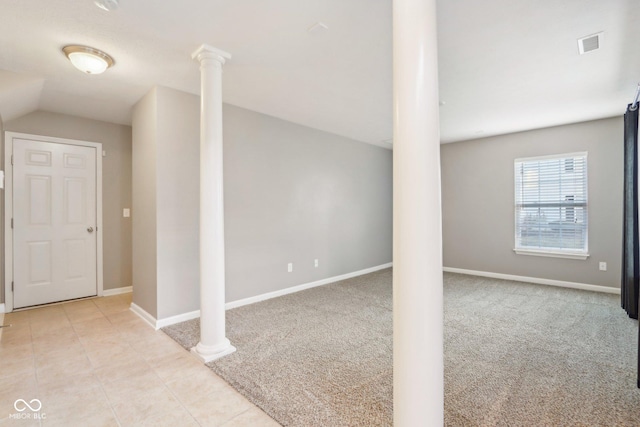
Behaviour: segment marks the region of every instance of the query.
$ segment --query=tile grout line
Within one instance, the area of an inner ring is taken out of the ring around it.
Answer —
[[[148,361],[141,352],[131,345],[131,343],[125,340],[122,336],[119,325],[115,324],[109,319],[107,314],[99,307],[98,307],[105,317],[111,326],[116,329],[116,331],[122,341],[125,341],[130,350],[139,355],[144,363],[155,376],[155,377],[159,379],[163,386],[163,388],[173,396],[179,404],[185,411],[191,415],[195,421],[195,417],[189,412],[180,399],[177,398],[174,394],[169,388],[165,382],[158,374],[155,369],[150,365],[149,365]],[[111,410],[116,414],[116,418],[121,426],[122,425],[113,406],[113,403],[105,391],[105,395],[106,395],[110,405]],[[104,387],[103,381],[99,380],[101,387]]]
[[[88,357],[87,348],[81,338],[78,334],[77,330],[72,322],[72,326],[77,337],[79,341],[88,360],[92,367],[92,374],[95,378],[99,384],[99,386],[109,407],[109,410],[112,414],[118,426],[122,427],[123,424],[114,407],[114,403],[108,394],[104,386],[104,382],[99,378],[95,374],[97,367],[92,360]],[[101,314],[108,323],[113,327],[115,327],[108,318],[106,313],[96,304],[94,300],[91,300],[93,304],[96,308]],[[120,335],[117,330],[115,331]]]
[[[204,407],[199,419],[194,415],[199,409],[199,401],[188,405],[190,394],[185,394],[179,399],[180,381],[185,378],[187,383],[196,381],[200,374],[199,368],[209,371],[205,366],[193,366],[182,358],[190,356],[164,332],[138,329],[140,321],[119,313],[129,312],[125,309],[129,302],[125,297],[101,303],[92,298],[91,303],[64,303],[57,308],[37,308],[19,316],[19,325],[24,335],[24,352],[32,358],[23,365],[29,375],[33,375],[33,390],[40,399],[50,398],[50,402],[46,404],[51,419],[40,420],[32,425],[45,426],[56,422],[58,417],[63,422],[73,415],[64,408],[83,408],[58,397],[58,387],[72,398],[77,395],[84,394],[84,406],[96,403],[96,410],[88,409],[92,413],[122,427],[148,413],[144,406],[129,410],[123,406],[120,415],[116,410],[116,402],[121,408],[120,401],[126,405],[129,394],[118,393],[119,384],[112,387],[110,380],[117,381],[131,377],[124,372],[117,374],[131,360],[133,372],[138,369],[134,360],[141,360],[140,368],[151,374],[149,381],[159,381],[157,391],[165,396],[169,405],[156,405],[156,412],[151,415],[157,421],[167,417],[188,417],[197,426],[205,426],[209,415],[205,408],[217,404],[214,396],[203,400]],[[235,405],[229,418],[218,420],[225,426],[253,409],[253,405],[249,405],[234,415]],[[142,396],[141,401],[144,405],[153,404],[156,399]],[[110,352],[104,353],[116,341],[119,348],[113,348],[113,361]],[[58,363],[58,355],[61,363],[73,356],[74,361],[63,366]],[[174,348],[181,350],[164,361],[163,356],[173,355]],[[56,355],[55,360],[48,360],[52,355]],[[103,366],[102,376],[97,374]]]
[[[32,325],[31,320],[31,316],[27,314],[27,319],[29,327],[29,339],[30,337],[29,343],[31,350],[31,354],[33,366],[33,372],[35,380],[36,390],[36,396],[41,399],[41,387],[37,367],[35,351],[34,346],[34,338]],[[42,420],[38,418],[38,425],[42,427]]]
[[[159,376],[154,368],[150,366],[150,368],[154,373],[158,377],[162,383],[164,387],[176,400],[180,405],[192,418],[199,426],[203,426],[191,411],[186,407],[186,406],[182,400],[173,392],[164,379],[159,377]],[[148,364],[148,361],[142,356],[143,360]],[[134,351],[140,354],[141,353],[132,347]],[[187,377],[188,378],[196,374],[192,374]],[[156,333],[161,331],[155,331]],[[163,332],[160,333],[164,334]]]
[[[232,417],[228,420],[224,422],[219,426],[222,427],[223,427],[234,420],[253,409],[254,408],[250,407],[245,410]],[[258,407],[256,406],[254,405],[254,407]]]
[[[192,418],[199,426],[203,426],[202,425],[192,412],[186,407],[184,403],[171,389],[166,383],[165,381],[161,379],[162,382],[164,386],[180,405]],[[193,374],[186,378],[188,378],[196,374]],[[155,369],[154,372],[155,374]]]
[[[83,350],[84,355],[91,367],[91,371],[90,372],[92,376],[98,383],[103,396],[108,406],[109,410],[119,427],[122,427],[122,423],[116,412],[111,400],[108,395],[104,387],[103,381],[96,376],[96,370],[98,368],[88,355],[87,348],[77,330],[76,325],[82,323],[89,322],[97,319],[91,319],[84,322],[81,321],[74,323],[69,316],[69,312],[63,308],[63,310],[75,335]],[[105,314],[95,302],[94,299],[90,299],[93,305],[101,314],[105,320],[109,321]]]

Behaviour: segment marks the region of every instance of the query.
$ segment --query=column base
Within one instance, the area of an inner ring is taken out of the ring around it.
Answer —
[[[223,343],[219,345],[213,346],[208,346],[204,345],[200,342],[194,347],[190,351],[193,355],[206,364],[207,363],[216,360],[232,353],[236,351],[236,347],[232,346],[229,340],[225,338]]]

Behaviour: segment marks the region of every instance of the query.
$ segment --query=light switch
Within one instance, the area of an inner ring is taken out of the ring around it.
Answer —
[[[4,189],[4,171],[0,171],[0,189]]]
[[[123,211],[123,217],[127,218],[130,217],[130,209],[128,208],[124,208]]]

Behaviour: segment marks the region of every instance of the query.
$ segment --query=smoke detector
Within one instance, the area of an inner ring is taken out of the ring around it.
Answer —
[[[598,33],[583,37],[578,40],[578,47],[580,55],[600,49],[602,45],[603,36],[603,32]]]

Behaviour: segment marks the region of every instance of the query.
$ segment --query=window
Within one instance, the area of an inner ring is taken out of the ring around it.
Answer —
[[[587,153],[573,153],[564,155],[517,159],[514,163],[515,169],[515,252],[521,254],[555,256],[582,259],[588,258],[587,183]]]

